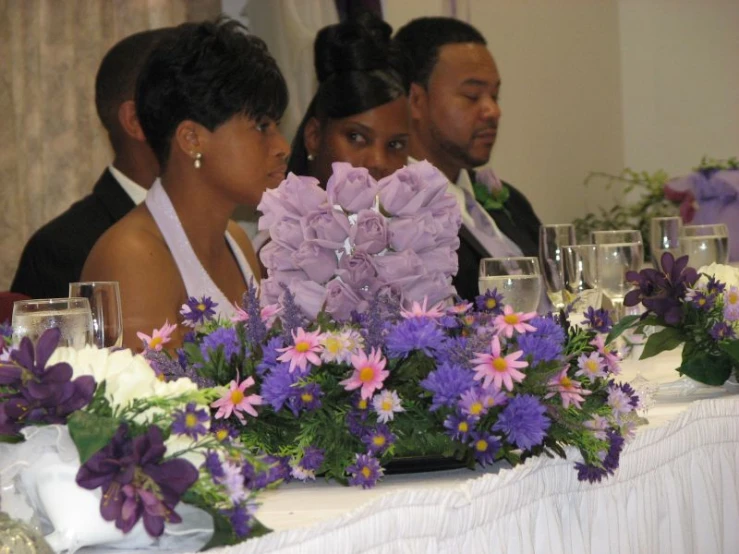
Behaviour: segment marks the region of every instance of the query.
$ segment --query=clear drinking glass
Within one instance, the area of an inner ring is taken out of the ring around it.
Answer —
[[[563,246],[576,244],[575,227],[570,224],[554,224],[540,226],[539,260],[547,288],[548,297],[557,311],[565,305],[563,298],[563,271],[561,250]]]
[[[61,338],[58,346],[72,347],[78,349],[93,343],[92,319],[89,302],[86,298],[65,298],[17,301],[14,305],[12,320],[13,336],[14,342],[19,341],[24,337],[28,337],[35,345],[45,330],[53,328],[59,328],[61,332]]]
[[[604,294],[608,296],[614,308],[614,320],[618,321],[623,315],[623,299],[632,286],[626,278],[626,271],[640,271],[644,255],[641,233],[637,230],[624,230],[622,231],[599,231],[593,232],[593,240],[597,247],[597,277],[599,285]]]
[[[682,228],[682,234],[680,238],[680,245],[681,255],[689,255],[689,267],[699,268],[714,263],[727,264],[729,259],[729,245],[728,230],[726,224],[711,224],[707,225],[687,225]]]
[[[481,294],[494,289],[503,295],[503,304],[510,305],[516,312],[535,312],[540,301],[542,290],[541,276],[537,258],[531,257],[510,257],[506,258],[487,258],[480,260],[479,289]]]
[[[120,292],[118,282],[85,282],[69,283],[69,297],[82,297],[88,299],[91,309],[94,344],[100,348],[115,347],[121,347],[123,339],[123,331]]]
[[[650,224],[650,244],[652,260],[655,268],[657,269],[661,268],[661,260],[662,256],[665,252],[669,252],[676,258],[681,255],[680,241],[680,237],[682,233],[682,222],[680,217],[656,217],[651,219]]]
[[[573,245],[561,247],[561,251],[563,270],[563,296],[565,304],[571,306],[572,313],[579,314],[587,311],[589,306],[599,310],[602,300],[602,291],[598,288],[597,271],[597,247],[593,243],[583,245]]]

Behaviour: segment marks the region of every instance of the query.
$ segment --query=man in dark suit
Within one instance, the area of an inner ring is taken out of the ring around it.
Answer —
[[[36,231],[24,248],[11,290],[36,298],[67,297],[69,283],[78,281],[85,261],[94,244],[103,233],[144,199],[147,191],[159,173],[158,163],[146,142],[135,113],[134,94],[136,81],[140,68],[154,45],[167,33],[169,29],[157,29],[131,35],[114,45],[103,58],[96,77],[95,98],[97,113],[108,134],[114,154],[113,162],[103,173],[94,187],[92,193],[74,204],[66,211]]]
[[[460,232],[459,269],[454,284],[461,297],[472,301],[478,293],[478,266],[482,257],[537,256],[540,221],[525,196],[511,185],[498,180],[490,170],[477,173],[472,169],[488,163],[496,137],[501,111],[498,102],[501,82],[497,67],[482,35],[470,25],[455,19],[435,17],[413,20],[396,32],[395,41],[407,54],[410,62],[411,152],[413,158],[427,160],[441,170],[454,185],[449,190],[456,196],[462,215],[462,228]]]

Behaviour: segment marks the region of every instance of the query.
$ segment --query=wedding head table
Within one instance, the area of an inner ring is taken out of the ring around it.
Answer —
[[[499,465],[476,471],[460,470],[386,476],[375,489],[363,490],[320,481],[308,484],[292,483],[263,495],[258,518],[276,532],[232,547],[212,550],[221,554],[339,552],[386,553],[390,552],[545,553],[739,553],[739,395],[729,387],[712,398],[658,397],[646,415],[650,423],[638,430],[636,438],[625,448],[616,474],[596,484],[577,481],[574,460],[538,458],[512,469]],[[640,363],[643,375],[656,384],[675,380],[679,352],[671,352]],[[635,375],[636,361],[625,361],[623,378],[628,380]]]

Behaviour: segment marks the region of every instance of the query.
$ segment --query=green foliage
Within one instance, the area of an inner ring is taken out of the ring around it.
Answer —
[[[115,434],[119,426],[119,422],[115,419],[111,417],[102,416],[83,411],[76,411],[68,419],[68,427],[70,435],[77,448],[80,458],[80,462],[84,464],[90,457],[108,444]]]
[[[678,347],[684,342],[685,338],[679,329],[674,327],[667,327],[649,336],[646,343],[643,351],[640,357],[640,360],[648,359],[662,352],[672,350]]]

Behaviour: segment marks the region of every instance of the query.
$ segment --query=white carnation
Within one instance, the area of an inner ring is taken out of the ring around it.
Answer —
[[[727,288],[734,286],[739,286],[739,269],[728,265],[714,263],[702,267],[697,270],[699,274],[705,274],[713,277],[722,283],[726,284]],[[696,285],[696,288],[702,287],[707,284],[707,277],[701,277]]]

